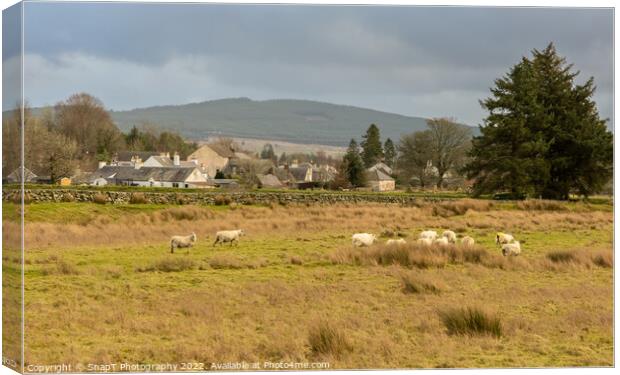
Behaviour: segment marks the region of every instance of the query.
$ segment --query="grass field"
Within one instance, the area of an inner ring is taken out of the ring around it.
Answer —
[[[203,363],[207,370],[214,363],[233,361],[260,362],[329,362],[331,368],[533,367],[546,366],[613,366],[613,273],[612,250],[613,216],[611,204],[560,203],[539,201],[499,202],[466,200],[440,203],[422,203],[409,207],[375,204],[319,206],[222,206],[214,207],[138,205],[115,206],[80,203],[32,204],[26,207],[25,327],[26,364],[181,363]],[[476,238],[477,247],[421,248],[412,244],[421,229],[450,230]],[[372,248],[352,249],[350,242],[351,233],[367,231],[378,234],[386,230],[399,233],[411,244],[401,248],[383,246],[384,237]],[[506,260],[493,242],[496,231],[511,232],[522,244],[523,254]],[[211,247],[216,230],[243,228],[247,233],[238,246]],[[3,203],[3,226],[6,243],[17,228],[18,205]],[[168,237],[194,231],[198,236],[196,247],[169,252]],[[5,250],[2,270],[10,275],[18,270],[19,258]]]

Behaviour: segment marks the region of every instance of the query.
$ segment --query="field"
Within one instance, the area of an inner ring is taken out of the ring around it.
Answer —
[[[409,206],[368,204],[320,206],[160,206],[147,204],[118,206],[83,203],[39,203],[26,206],[25,327],[25,365],[69,364],[77,366],[128,362],[137,364],[202,363],[207,370],[215,363],[238,362],[328,362],[331,368],[380,368],[613,366],[613,220],[612,205],[531,201],[517,203],[462,199]],[[412,244],[421,229],[449,230],[476,238],[476,247],[423,248]],[[352,249],[351,233],[366,232],[403,235],[410,244],[401,248],[384,246],[385,236],[372,248]],[[496,231],[512,232],[522,244],[523,252],[519,257],[503,258],[493,240]],[[4,243],[16,243],[18,205],[3,203]],[[242,228],[247,234],[237,246],[212,246],[215,230]],[[170,252],[168,241],[172,234],[188,234],[194,231],[198,236],[196,247]],[[19,258],[5,249],[2,262],[5,275],[18,273]]]

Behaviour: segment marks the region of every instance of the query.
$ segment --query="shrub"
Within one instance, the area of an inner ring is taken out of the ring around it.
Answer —
[[[137,193],[132,193],[130,197],[130,203],[133,204],[144,204],[148,203],[148,201],[144,193],[143,193],[135,192]]]
[[[108,200],[108,199],[107,195],[100,193],[96,193],[92,198],[94,203],[101,204],[106,204]]]
[[[400,276],[400,280],[402,285],[402,289],[403,293],[408,294],[416,294],[427,293],[438,294],[442,291],[436,284],[431,281],[423,279],[419,276],[414,275],[410,273],[402,273]]]
[[[313,354],[318,355],[331,355],[335,357],[339,357],[352,349],[344,333],[340,329],[326,321],[319,321],[310,327],[308,335],[308,343]]]
[[[222,205],[229,205],[232,201],[231,197],[230,197],[226,195],[217,195],[214,199],[214,204],[219,206]]]
[[[491,315],[477,308],[468,307],[466,308],[456,308],[447,310],[439,313],[439,316],[450,335],[489,335],[497,337],[501,337],[503,332],[502,324],[499,318]]]
[[[139,272],[149,272],[153,271],[170,272],[178,272],[186,270],[190,270],[194,268],[195,264],[191,259],[184,258],[180,257],[169,257],[157,261],[148,266],[136,269]]]

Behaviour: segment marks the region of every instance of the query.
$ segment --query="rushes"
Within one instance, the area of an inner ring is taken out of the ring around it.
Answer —
[[[439,317],[447,329],[448,334],[453,335],[488,335],[496,337],[501,337],[503,333],[502,325],[500,320],[497,316],[491,315],[478,308],[471,307],[465,308],[455,308],[446,310],[439,313]]]
[[[336,326],[326,321],[322,320],[309,327],[308,342],[312,353],[316,355],[330,355],[337,358],[352,349],[344,333]]]
[[[157,261],[145,267],[138,268],[136,272],[150,272],[154,271],[167,272],[177,272],[194,269],[195,263],[190,259],[178,257],[168,257]]]

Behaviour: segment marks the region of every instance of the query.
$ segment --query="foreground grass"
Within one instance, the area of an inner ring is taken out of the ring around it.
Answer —
[[[254,361],[330,361],[332,368],[369,368],[603,366],[613,365],[612,305],[612,268],[578,261],[584,252],[607,252],[611,251],[612,213],[597,210],[531,211],[477,207],[443,217],[428,207],[406,207],[373,205],[324,207],[244,207],[240,209],[184,208],[185,214],[164,214],[170,207],[150,207],[138,214],[104,206],[82,204],[90,219],[64,222],[59,219],[74,207],[62,204],[67,211],[46,216],[42,209],[40,220],[27,224],[28,247],[26,262],[26,361],[33,364],[130,362],[134,363]],[[495,268],[471,258],[420,268],[393,263],[333,262],[334,255],[350,248],[350,235],[355,231],[379,232],[396,221],[409,242],[421,228],[451,228],[476,238],[478,246],[493,257],[498,254],[493,242],[494,231],[509,228],[524,244],[518,267]],[[210,246],[214,229],[237,227],[249,229],[239,246]],[[169,232],[184,233],[195,229],[199,239],[195,247],[170,254],[166,243]],[[460,334],[458,327],[488,327],[491,334]],[[486,315],[462,315],[474,300]],[[4,269],[16,267],[11,258],[3,260]],[[567,250],[571,255],[552,255]],[[500,325],[501,335],[492,333]]]

